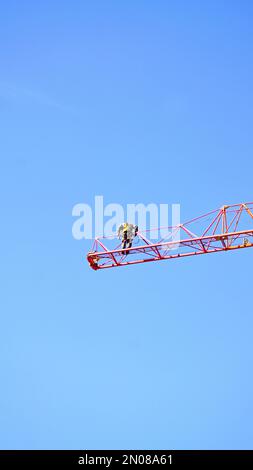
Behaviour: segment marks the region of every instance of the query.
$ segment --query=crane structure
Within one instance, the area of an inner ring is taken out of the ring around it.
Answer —
[[[92,249],[87,255],[87,259],[91,268],[95,270],[104,269],[142,263],[173,259],[239,249],[253,247],[253,202],[231,205],[226,205],[218,209],[174,227],[168,227],[168,236],[160,239],[154,243],[147,237],[147,231],[143,232],[139,231],[132,247],[126,249],[122,249],[121,244],[115,243],[116,236],[110,237],[97,237],[94,241]],[[156,229],[158,234],[160,229]]]

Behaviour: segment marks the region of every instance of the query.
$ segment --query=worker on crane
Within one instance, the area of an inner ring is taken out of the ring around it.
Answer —
[[[137,225],[129,224],[126,222],[123,224],[121,224],[118,230],[118,235],[119,237],[122,241],[122,249],[131,248],[134,237],[137,235],[138,231],[138,227]],[[125,251],[121,254],[125,255],[129,254],[129,251]]]

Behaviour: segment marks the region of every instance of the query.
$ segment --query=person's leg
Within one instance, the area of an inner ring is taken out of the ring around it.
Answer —
[[[129,239],[127,239],[127,242],[128,248],[131,248],[132,244],[131,240]],[[129,251],[127,251],[126,254],[127,256],[129,253]]]
[[[127,242],[128,241],[124,240],[122,242],[122,249],[125,249],[127,244]],[[122,251],[122,255],[125,255],[127,253],[123,252]]]
[[[127,233],[126,230],[123,234],[122,247],[122,249],[125,249],[127,245]],[[125,253],[127,252],[122,252],[123,255],[127,254]]]

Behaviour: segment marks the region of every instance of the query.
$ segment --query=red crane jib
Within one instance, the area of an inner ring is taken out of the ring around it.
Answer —
[[[248,248],[253,246],[253,203],[244,203],[233,205],[226,205],[221,208],[177,226],[169,228],[171,235],[154,243],[149,240],[143,232],[139,231],[136,238],[139,245],[133,243],[132,247],[123,249],[121,244],[113,247],[106,246],[106,238],[100,237],[95,239],[93,246],[92,251],[87,254],[87,259],[91,268],[96,270],[164,260],[180,258],[224,251],[229,251],[237,249]]]

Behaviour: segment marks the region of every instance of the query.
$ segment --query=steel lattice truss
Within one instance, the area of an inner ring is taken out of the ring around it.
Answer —
[[[100,237],[95,239],[93,246],[92,251],[88,253],[87,259],[91,267],[95,270],[129,265],[155,261],[165,260],[218,252],[253,247],[253,203],[243,203],[241,204],[226,206],[194,219],[174,227],[168,227],[168,231],[165,238],[162,238],[155,243],[151,242],[147,236],[147,231],[143,234],[140,230],[134,241],[132,248],[122,249],[118,239],[116,247],[116,237],[106,238]]]

